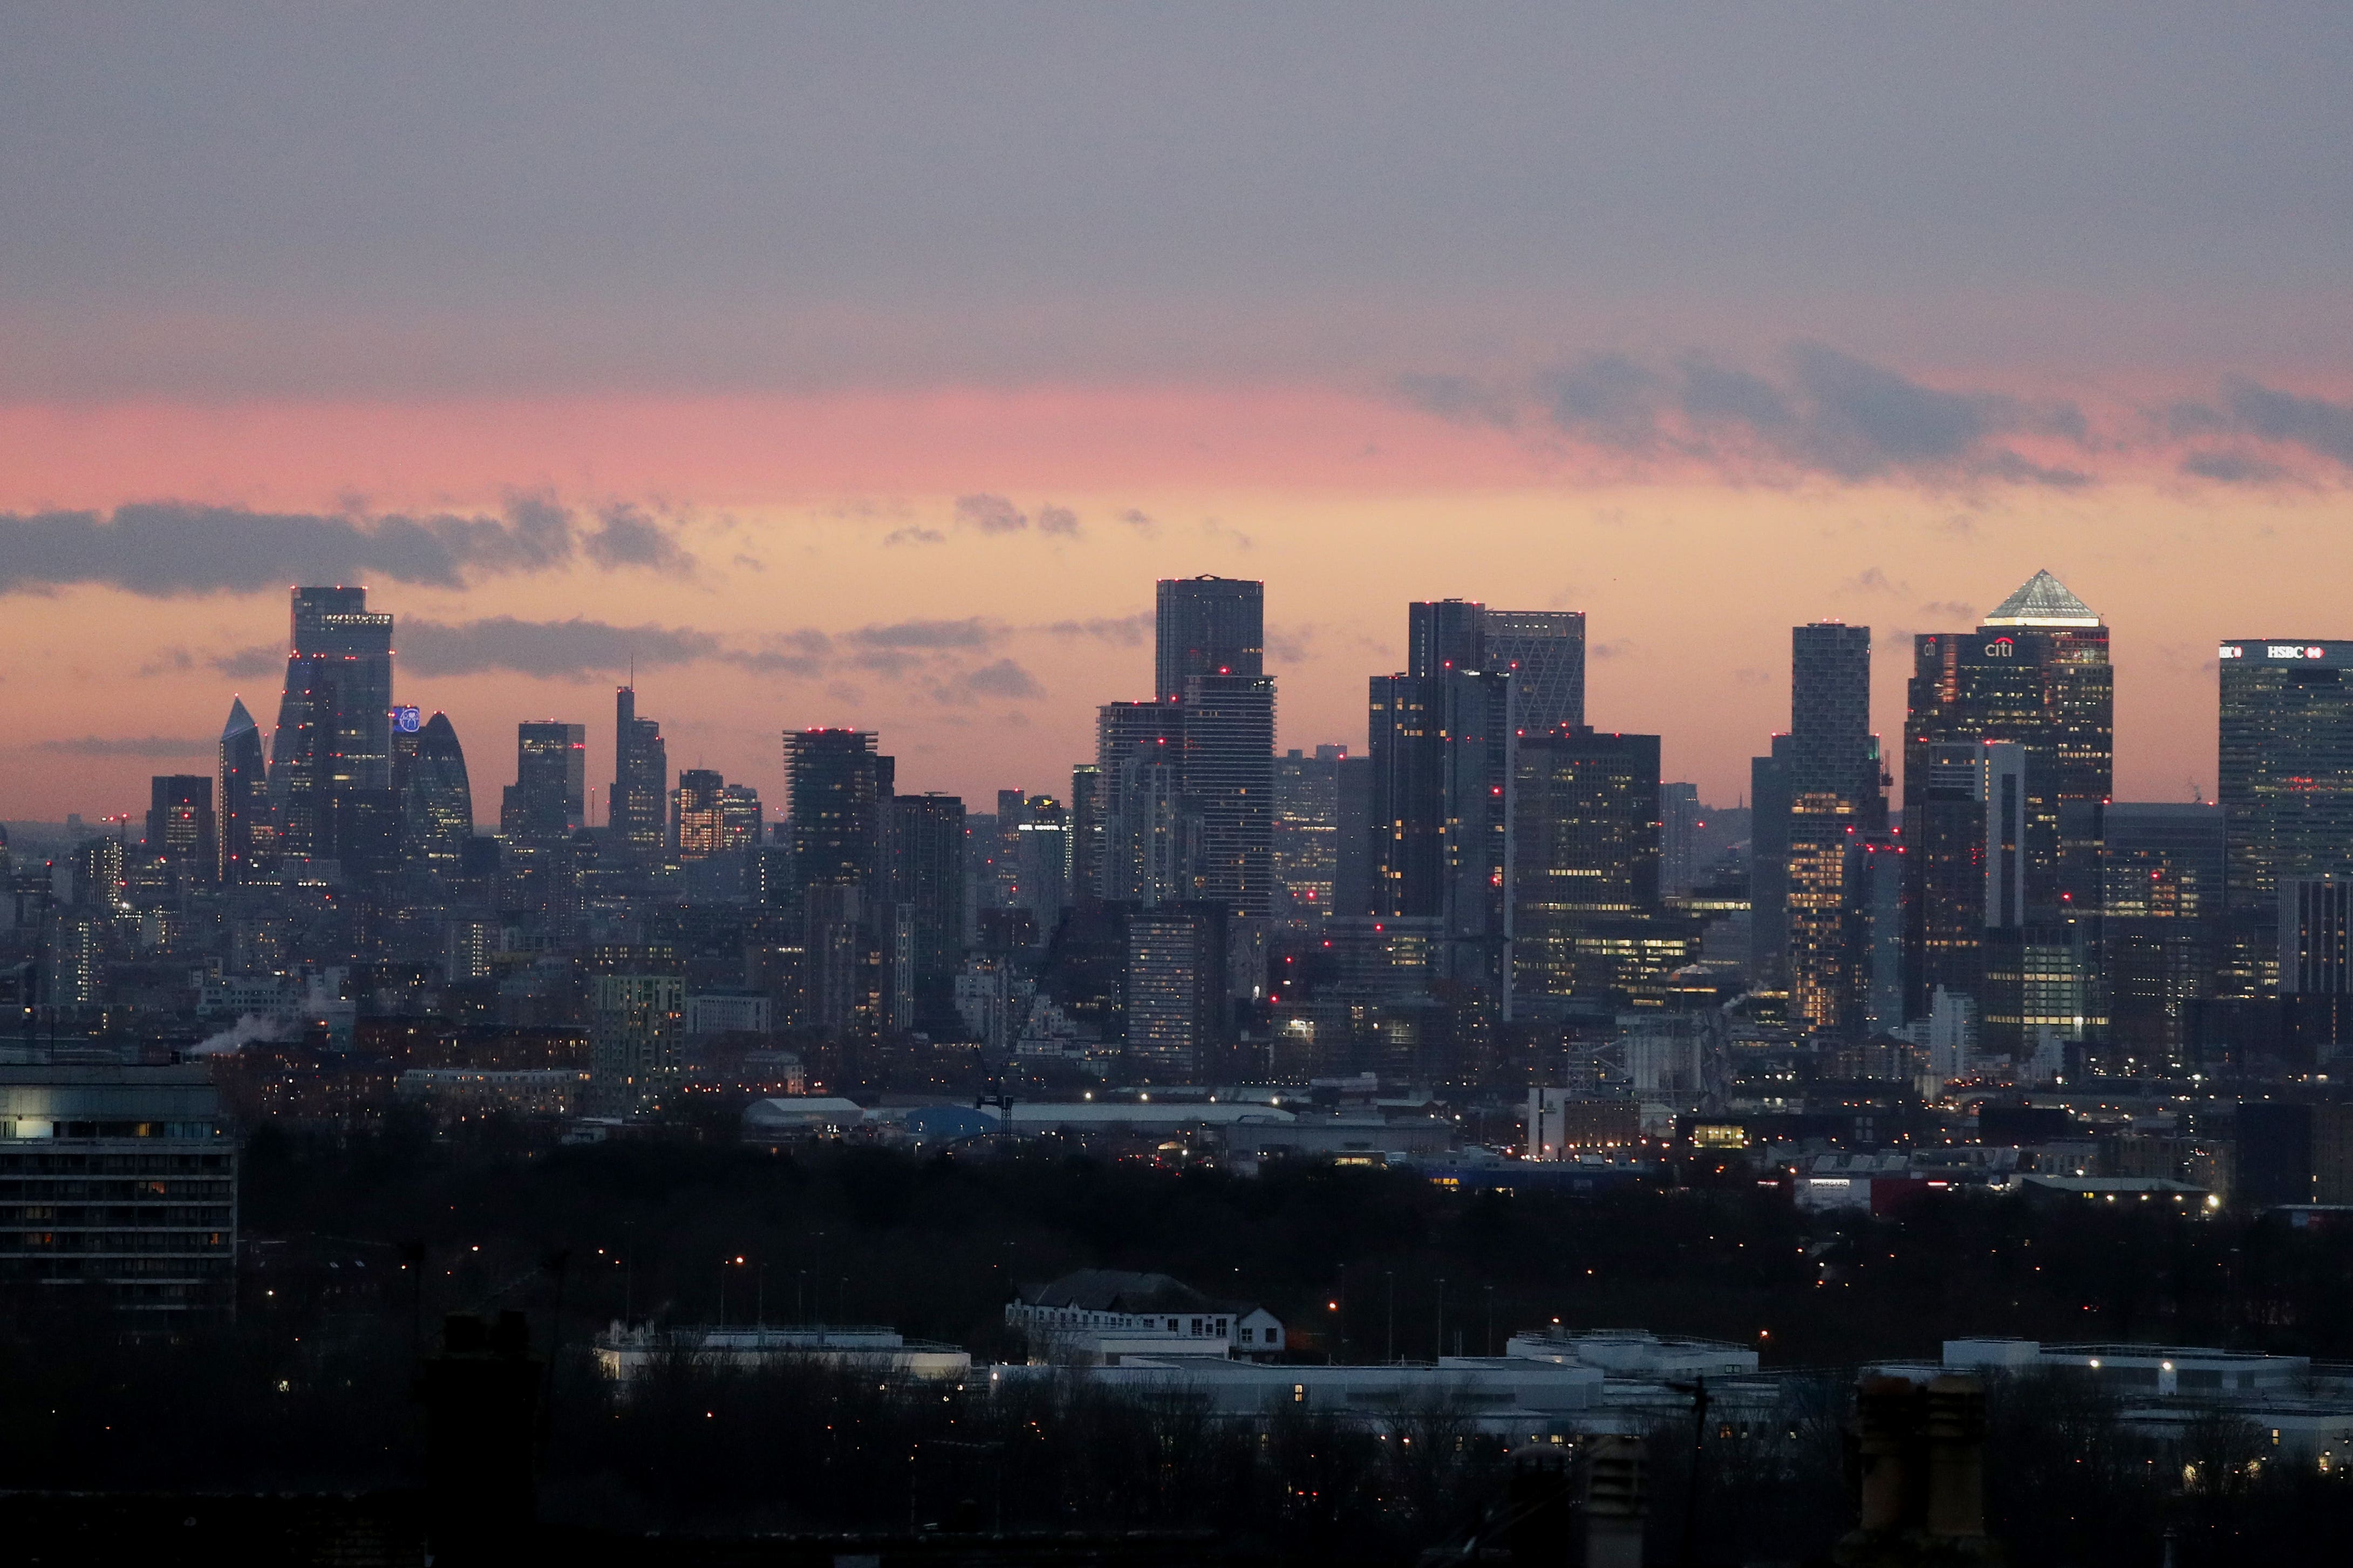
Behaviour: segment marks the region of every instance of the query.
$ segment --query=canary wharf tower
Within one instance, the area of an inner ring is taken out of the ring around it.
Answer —
[[[1904,820],[1906,852],[1906,1015],[1925,1016],[1936,986],[1976,994],[1991,1047],[2028,1045],[2045,1028],[2066,1039],[2080,1038],[2102,1019],[2100,1005],[2089,993],[2096,956],[2084,952],[2095,913],[2101,814],[2113,787],[2114,691],[2108,631],[2097,614],[2047,572],[2038,572],[1970,632],[1916,635],[1905,737]],[[2016,742],[2023,752],[2023,906],[2015,923],[1993,923],[2002,901],[1976,900],[1968,910],[1957,906],[1950,891],[1968,882],[1967,868],[1937,864],[1936,842],[1957,847],[1983,842],[1982,832],[1929,833],[1930,824],[1983,805],[1936,788],[1957,748]]]

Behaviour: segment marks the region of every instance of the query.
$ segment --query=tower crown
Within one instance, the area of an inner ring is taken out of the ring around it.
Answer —
[[[1980,624],[1989,626],[2066,627],[2097,627],[2102,624],[2097,615],[2046,570],[2041,570],[2000,605]]]

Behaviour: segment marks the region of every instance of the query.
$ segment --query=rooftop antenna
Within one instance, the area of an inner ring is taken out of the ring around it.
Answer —
[[[2193,804],[2204,805],[2202,789],[2199,781],[2194,778],[2189,781]]]

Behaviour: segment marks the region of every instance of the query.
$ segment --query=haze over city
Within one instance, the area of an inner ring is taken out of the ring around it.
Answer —
[[[256,691],[290,580],[366,582],[402,618],[409,689],[473,734],[582,710],[630,658],[696,759],[776,787],[776,730],[816,722],[883,727],[923,784],[970,794],[1050,773],[1085,748],[1092,709],[1142,679],[1136,634],[1154,577],[1210,572],[1265,579],[1284,744],[1362,743],[1362,674],[1397,665],[1396,603],[1448,594],[1588,612],[1598,720],[1662,734],[1668,771],[1729,804],[1757,735],[1778,725],[1779,628],[1836,616],[1878,632],[1877,729],[1893,734],[1905,635],[1966,622],[2042,566],[2096,603],[2117,633],[2120,788],[2147,799],[2212,790],[2211,710],[2213,644],[2256,620],[2327,622],[2353,430],[2340,350],[2348,323],[2340,14],[2291,6],[2256,24],[2189,8],[2132,27],[2021,6],[1858,19],[1841,8],[1600,16],[1525,10],[1461,28],[1417,13],[1202,7],[1122,23],[1018,5],[981,14],[703,11],[691,26],[608,8],[554,27],[460,9],[156,18],[130,36],[69,11],[17,17],[5,77],[8,228],[0,289],[0,561],[11,816],[131,809],[145,773],[206,748],[224,690]]]
[[[842,1568],[2204,1568],[2335,1561],[2353,1528],[2353,12],[2342,5],[1266,3],[1115,7],[1034,1],[127,6],[86,0],[0,13],[0,1533],[25,1563]]]

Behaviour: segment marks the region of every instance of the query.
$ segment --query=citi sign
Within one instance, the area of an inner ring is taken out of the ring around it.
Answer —
[[[2000,637],[1985,645],[1984,652],[1986,657],[2000,658],[2014,658],[2015,654],[2015,645],[2013,639],[2008,637]]]

